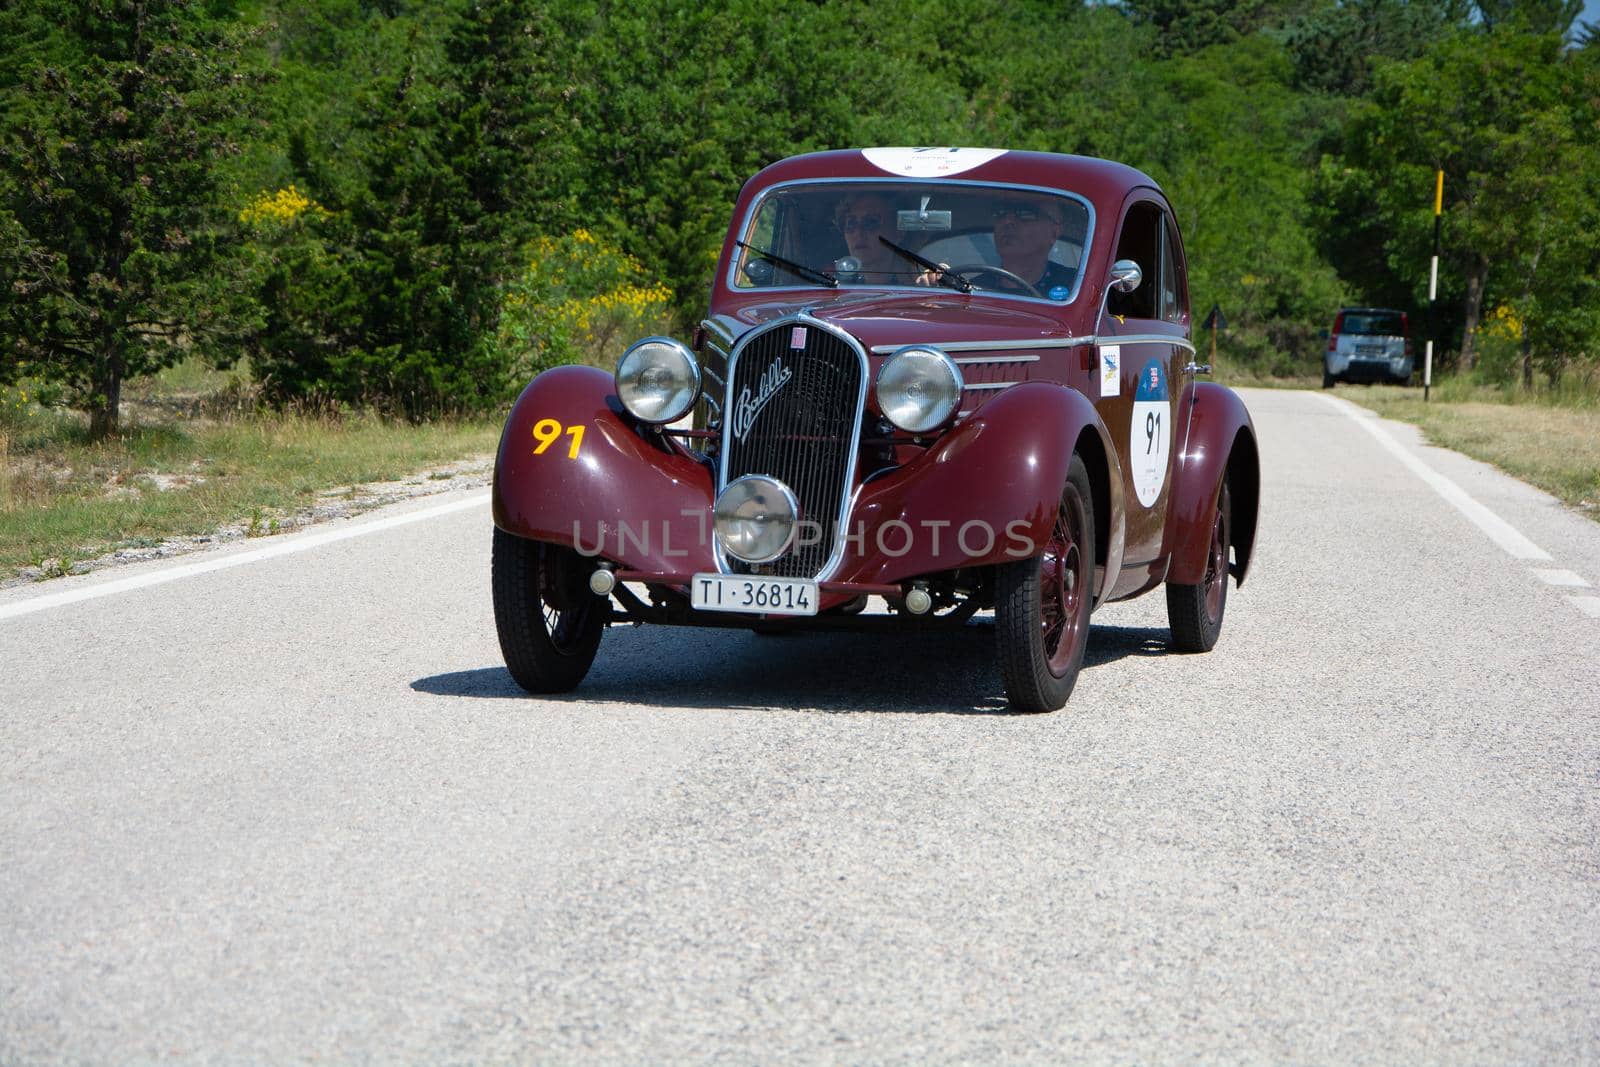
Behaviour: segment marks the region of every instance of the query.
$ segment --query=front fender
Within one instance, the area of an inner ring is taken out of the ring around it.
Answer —
[[[613,376],[592,367],[566,366],[545,371],[532,381],[514,404],[503,432],[496,461],[492,499],[495,525],[512,534],[573,547],[617,561],[628,568],[659,573],[716,570],[709,533],[714,483],[710,468],[660,434],[641,434],[615,398]],[[558,437],[541,451],[532,430],[543,420],[552,420],[561,426]],[[571,431],[582,426],[581,439]]]
[[[1260,491],[1259,453],[1253,423],[1241,399],[1231,389],[1209,382],[1196,384],[1193,389],[1187,442],[1177,462],[1174,491],[1165,540],[1172,559],[1166,580],[1175,584],[1195,585],[1204,580],[1218,493],[1226,478],[1231,500],[1231,541],[1236,562],[1233,568],[1237,583],[1242,584],[1250,562],[1256,531]]]
[[[1071,456],[1080,446],[1106,498],[1096,504],[1107,513],[1095,525],[1112,533],[1106,552],[1105,588],[1109,588],[1122,557],[1121,471],[1106,471],[1116,455],[1110,437],[1090,402],[1076,391],[1046,382],[1027,382],[1009,388],[985,404],[915,460],[865,483],[856,494],[843,560],[836,573],[839,580],[887,584],[925,573],[1005,562],[1037,555],[1053,527]]]

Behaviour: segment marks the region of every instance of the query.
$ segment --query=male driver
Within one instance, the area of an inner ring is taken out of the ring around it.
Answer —
[[[994,242],[1002,269],[1034,288],[1039,296],[1051,299],[1064,299],[1072,288],[1076,271],[1049,259],[1049,253],[1064,229],[1061,207],[1049,197],[1008,194],[995,201],[992,213]],[[1017,284],[999,273],[971,270],[965,272],[975,284],[984,288],[1020,291]],[[939,276],[932,271],[917,277],[917,284],[939,285]]]

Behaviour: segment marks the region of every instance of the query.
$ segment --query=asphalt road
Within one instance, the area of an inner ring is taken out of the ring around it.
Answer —
[[[1049,716],[1006,716],[986,632],[903,638],[613,628],[585,688],[559,701],[525,697],[500,666],[488,589],[489,513],[481,495],[430,498],[307,534],[0,593],[0,1062],[1005,1061],[1596,1062],[1600,1044],[1600,527],[1532,489],[1316,393],[1248,392],[1264,451],[1264,502],[1255,572],[1230,598],[1222,642],[1209,656],[1170,654],[1160,594],[1097,612],[1088,662],[1068,710]]]

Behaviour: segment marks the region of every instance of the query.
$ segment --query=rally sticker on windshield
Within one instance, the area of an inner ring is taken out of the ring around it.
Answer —
[[[888,172],[908,177],[937,177],[960,173],[974,168],[1004,154],[1006,150],[946,147],[863,148],[862,154],[873,165]]]
[[[1159,360],[1150,360],[1140,371],[1133,409],[1130,437],[1130,466],[1137,498],[1143,507],[1151,507],[1160,495],[1166,477],[1171,437],[1169,391],[1165,375]]]
[[[1100,396],[1105,397],[1114,397],[1120,395],[1121,368],[1120,363],[1120,345],[1109,345],[1099,347],[1100,361]]]

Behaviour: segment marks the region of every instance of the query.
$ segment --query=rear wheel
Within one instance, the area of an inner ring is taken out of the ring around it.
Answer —
[[[1322,383],[1322,388],[1327,389],[1333,388],[1337,379],[1330,371],[1325,364]]]
[[[1041,556],[1002,565],[997,569],[995,613],[998,663],[1011,709],[1021,712],[1053,711],[1062,707],[1070,696],[1083,661],[1089,634],[1095,556],[1093,502],[1087,469],[1079,455],[1073,456],[1052,532]]]
[[[1228,575],[1228,555],[1231,513],[1231,503],[1228,485],[1225,479],[1220,487],[1212,524],[1206,571],[1200,583],[1193,585],[1167,584],[1166,591],[1170,627],[1174,647],[1180,652],[1206,652],[1213,648],[1220,633],[1225,609]]]
[[[581,558],[572,548],[517,537],[495,528],[492,551],[492,589],[498,638],[507,667],[516,683],[533,694],[570,691],[584,679],[597,652],[609,609],[607,601],[588,590]]]

